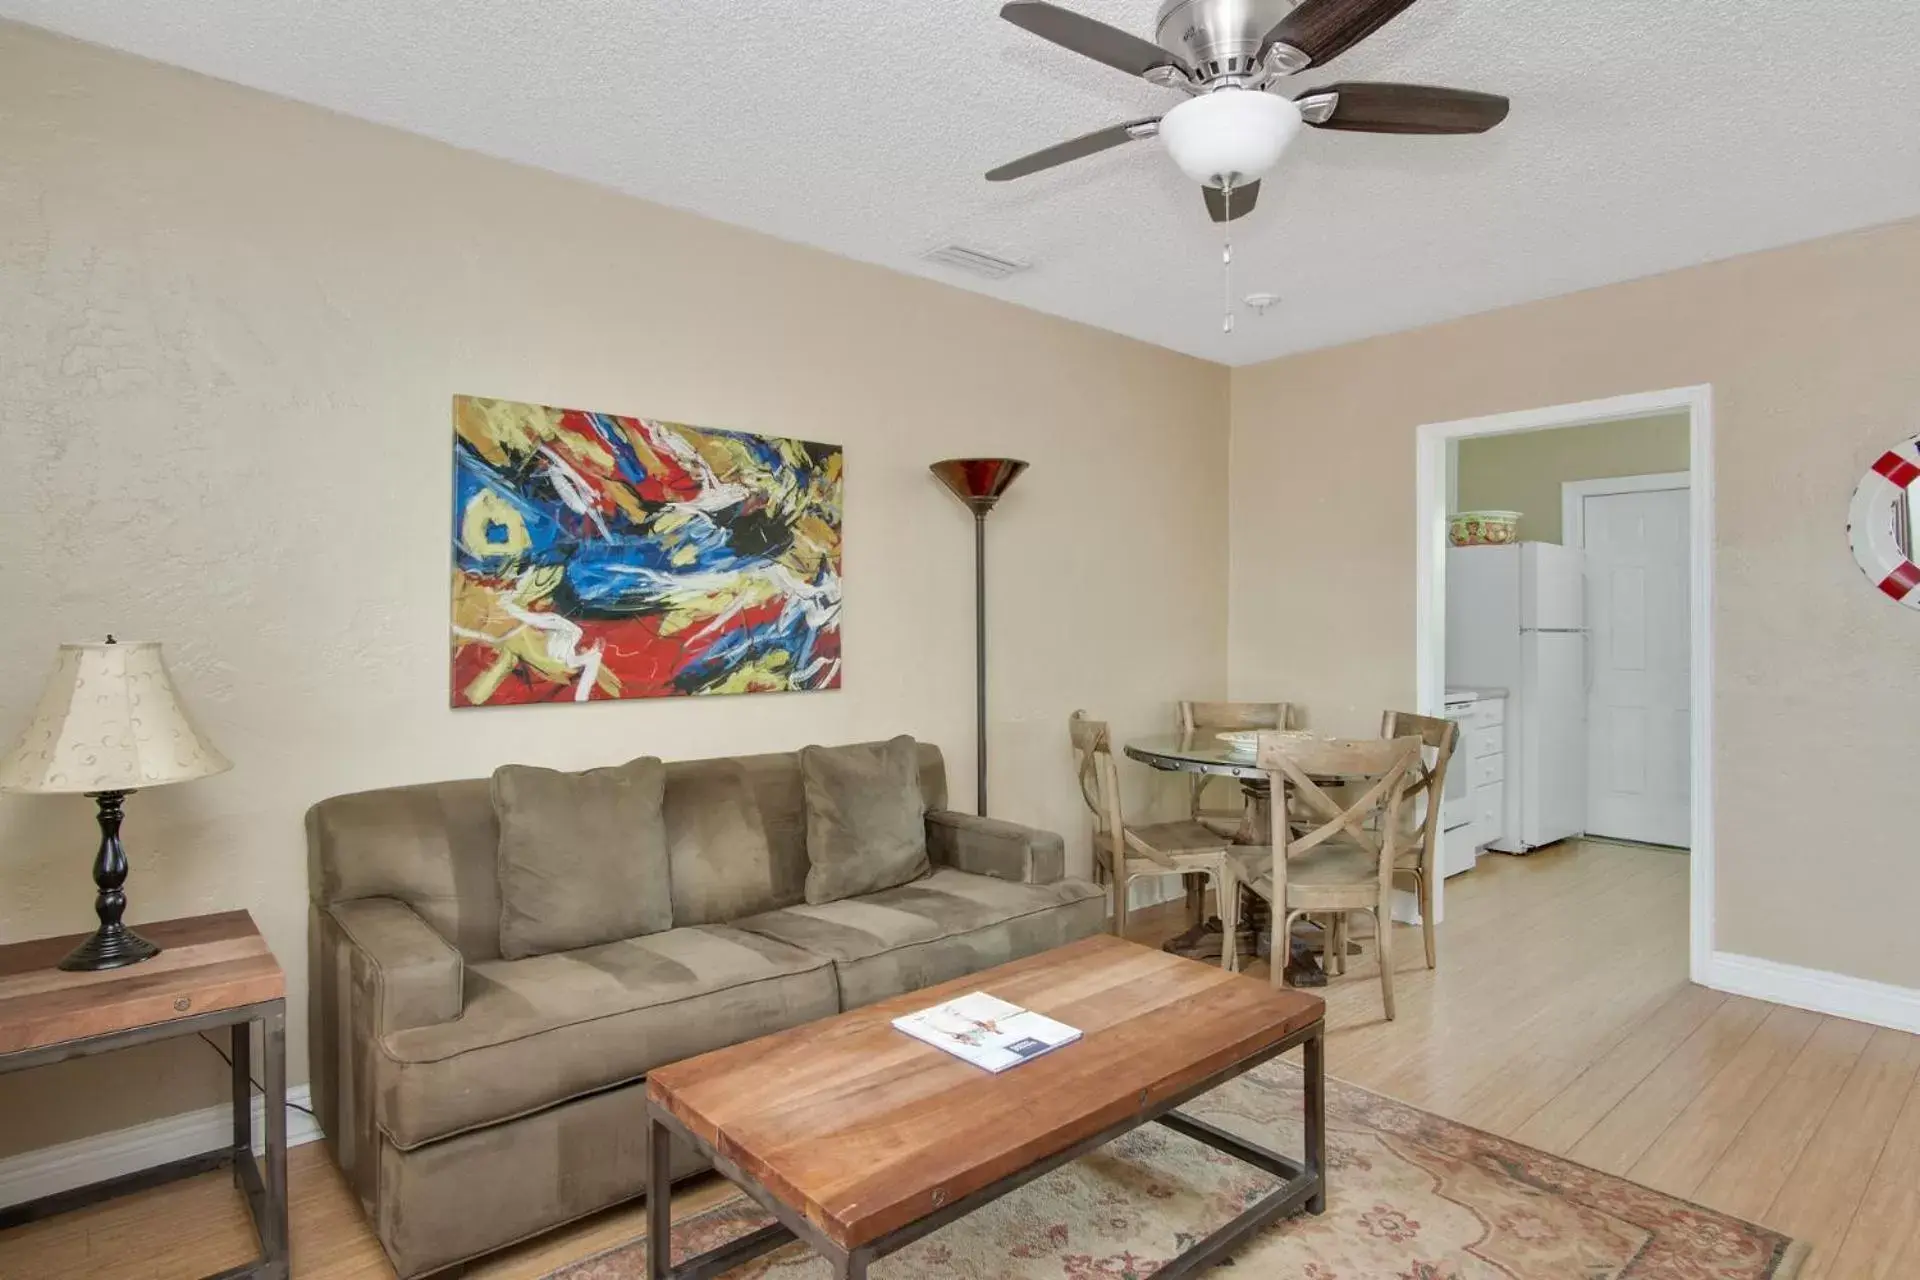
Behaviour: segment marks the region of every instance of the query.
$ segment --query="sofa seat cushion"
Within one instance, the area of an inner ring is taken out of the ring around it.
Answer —
[[[1106,912],[1105,892],[1095,884],[1069,879],[1037,885],[1012,882],[941,867],[913,883],[831,903],[797,905],[734,922],[739,929],[831,958],[837,971],[842,1008],[851,1009],[1066,944],[1103,930]]]
[[[837,1013],[836,979],[829,960],[763,935],[718,925],[680,928],[598,946],[511,961],[489,961],[467,966],[463,1014],[455,1021],[393,1032],[378,1041],[377,1123],[396,1147],[405,1150],[473,1128],[489,1125],[644,1076],[654,1067]]]

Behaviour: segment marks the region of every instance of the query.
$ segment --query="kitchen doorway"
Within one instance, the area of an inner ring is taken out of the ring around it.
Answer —
[[[1684,520],[1674,526],[1674,499],[1653,497],[1616,506],[1593,508],[1603,519],[1619,515],[1619,537],[1588,521],[1587,493],[1575,492],[1582,542],[1597,535],[1608,540],[1605,554],[1621,568],[1613,596],[1596,609],[1596,620],[1607,626],[1613,677],[1603,694],[1621,709],[1605,743],[1618,757],[1595,762],[1582,746],[1582,777],[1590,766],[1611,770],[1601,776],[1624,814],[1639,804],[1639,821],[1653,814],[1655,824],[1622,829],[1663,833],[1689,848],[1689,951],[1691,976],[1700,981],[1713,952],[1712,737],[1711,677],[1712,389],[1699,386],[1422,426],[1416,432],[1416,678],[1421,712],[1435,717],[1449,714],[1449,516],[1455,509],[1456,459],[1464,442],[1682,415],[1687,443]],[[1635,630],[1645,638],[1635,607],[1684,612],[1684,655],[1663,651],[1660,680],[1684,670],[1684,688],[1652,687],[1651,677],[1632,690]],[[1685,550],[1683,578],[1649,586],[1643,573],[1636,584],[1632,530],[1650,519],[1657,538],[1678,538]],[[1523,546],[1500,548],[1460,571],[1497,583],[1505,573],[1517,584],[1530,573],[1542,584],[1555,580],[1550,567],[1521,565]],[[1682,767],[1637,783],[1632,768],[1649,768],[1648,750],[1677,751]],[[1501,762],[1480,766],[1473,780],[1482,784],[1503,782]],[[1495,689],[1478,715],[1512,715]],[[1555,492],[1556,501],[1527,504],[1561,507],[1553,541],[1564,539],[1565,495]],[[1435,891],[1435,915],[1444,920],[1444,880]],[[1504,800],[1510,816],[1524,797],[1508,791]],[[1511,749],[1528,739],[1516,728],[1504,739]],[[1599,671],[1588,665],[1589,696],[1600,683]],[[1489,570],[1509,550],[1514,565]],[[1491,737],[1474,748],[1478,753],[1497,750]],[[1524,672],[1524,657],[1514,657],[1512,671]],[[1456,758],[1456,767],[1473,767],[1473,759]],[[1517,616],[1515,632],[1533,631]],[[1462,695],[1455,663],[1454,698]],[[1512,842],[1516,818],[1503,829]],[[1673,493],[1671,489],[1648,488],[1646,494]]]

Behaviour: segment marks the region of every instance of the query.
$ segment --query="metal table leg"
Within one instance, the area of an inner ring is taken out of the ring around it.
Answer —
[[[1316,1025],[1314,1032],[1305,1042],[1303,1053],[1305,1151],[1304,1158],[1306,1167],[1314,1176],[1318,1186],[1306,1203],[1307,1212],[1316,1215],[1324,1214],[1326,1206],[1325,1169],[1326,1095],[1324,1022]]]
[[[647,1215],[648,1227],[648,1280],[664,1280],[669,1275],[671,1264],[671,1195],[669,1130],[657,1120],[649,1116],[648,1148],[649,1166]]]
[[[290,1268],[290,1235],[288,1218],[285,1017],[284,1003],[277,1003],[263,1022],[265,1068],[264,1083],[266,1122],[266,1210],[260,1225],[263,1252],[270,1263],[277,1263],[277,1275],[285,1276]]]

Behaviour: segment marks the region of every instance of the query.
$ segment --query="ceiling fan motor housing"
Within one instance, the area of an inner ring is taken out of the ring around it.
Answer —
[[[1186,61],[1199,80],[1210,84],[1224,80],[1230,84],[1252,76],[1258,71],[1257,57],[1263,38],[1295,9],[1298,0],[1164,0],[1156,20],[1156,41],[1160,47]]]

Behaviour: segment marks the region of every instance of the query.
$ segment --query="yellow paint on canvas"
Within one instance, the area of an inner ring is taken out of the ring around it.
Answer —
[[[457,433],[489,462],[497,466],[506,466],[512,455],[532,452],[557,432],[561,411],[540,406],[472,397],[455,397],[455,424]]]
[[[672,635],[707,621],[731,609],[747,609],[769,601],[777,594],[775,584],[764,576],[755,575],[742,577],[725,588],[708,591],[688,590],[667,596],[668,610],[662,617],[659,632],[662,636]]]
[[[522,513],[503,497],[491,490],[481,490],[472,497],[462,514],[461,537],[465,551],[478,558],[516,556],[532,546]],[[493,537],[495,527],[503,532]]]
[[[788,655],[783,652],[773,652],[737,669],[726,678],[704,691],[711,694],[726,694],[780,691],[789,688],[789,678],[784,673],[789,664]]]
[[[487,701],[519,663],[555,683],[565,683],[576,677],[572,668],[550,652],[546,634],[515,616],[508,604],[526,613],[546,612],[548,598],[563,579],[564,571],[556,565],[527,572],[509,590],[471,579],[455,570],[453,577],[454,648],[473,643],[486,644],[496,655],[488,667],[462,691],[476,705]],[[603,668],[598,673],[595,688],[606,696],[618,698],[621,686],[615,674]]]

